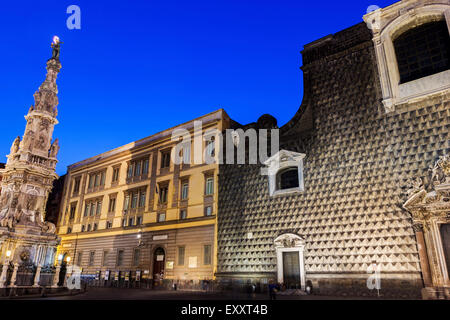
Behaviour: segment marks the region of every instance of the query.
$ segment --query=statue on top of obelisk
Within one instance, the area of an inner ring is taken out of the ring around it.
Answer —
[[[52,58],[50,59],[54,59],[59,61],[60,50],[60,46],[63,42],[60,41],[59,37],[55,35],[53,38],[53,42],[51,43],[52,51]]]

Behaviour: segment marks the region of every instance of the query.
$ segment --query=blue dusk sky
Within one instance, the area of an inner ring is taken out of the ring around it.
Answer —
[[[263,0],[155,1],[151,0],[93,1],[40,1],[3,1],[1,8],[0,31],[2,35],[0,94],[2,136],[0,142],[0,162],[6,162],[6,156],[15,137],[24,133],[25,123],[24,116],[33,102],[33,94],[45,78],[46,60],[51,57],[50,43],[53,35],[58,35],[63,42],[61,50],[62,68],[57,81],[59,90],[59,124],[55,127],[54,138],[58,137],[61,145],[57,174],[64,174],[68,165],[222,108],[235,120],[243,124],[255,121],[262,114],[269,113],[276,117],[280,126],[290,120],[300,106],[303,94],[302,64],[300,52],[305,44],[361,22],[368,5],[388,6],[396,1],[390,0],[311,1]],[[69,30],[66,25],[68,5],[77,4],[81,10],[81,30]]]

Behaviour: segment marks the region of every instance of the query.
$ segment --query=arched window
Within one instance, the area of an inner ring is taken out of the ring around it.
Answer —
[[[283,190],[287,189],[298,188],[299,184],[298,167],[288,167],[288,168],[281,170],[277,173],[276,182],[276,190]]]
[[[450,69],[450,40],[449,33],[446,21],[438,21],[424,24],[409,30],[403,33],[394,40],[395,53],[397,58],[398,67],[400,75],[400,83],[405,83]]]

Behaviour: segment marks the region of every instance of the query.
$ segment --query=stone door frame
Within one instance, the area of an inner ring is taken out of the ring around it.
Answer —
[[[300,279],[301,289],[304,290],[306,289],[306,281],[304,261],[304,255],[305,241],[299,236],[295,234],[287,233],[279,236],[274,240],[277,258],[277,279],[278,283],[284,283],[284,271],[283,252],[298,252],[299,257]]]

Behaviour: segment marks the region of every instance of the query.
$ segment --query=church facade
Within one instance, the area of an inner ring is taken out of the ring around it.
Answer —
[[[450,102],[450,6],[447,2],[404,0],[364,15],[364,22],[306,45],[302,53],[303,58],[304,98],[299,110],[289,122],[280,128],[280,151],[267,160],[256,165],[219,165],[218,263],[217,279],[225,284],[254,282],[264,285],[271,281],[283,283],[287,289],[311,290],[322,294],[375,295],[402,297],[418,297],[422,294],[433,297],[449,297],[449,244],[448,169]],[[231,122],[232,129],[278,129],[276,119],[265,114],[257,122],[245,125]],[[431,180],[426,178],[429,172],[437,172]],[[261,175],[261,168],[268,168],[268,175]],[[422,178],[423,183],[410,183]]]

